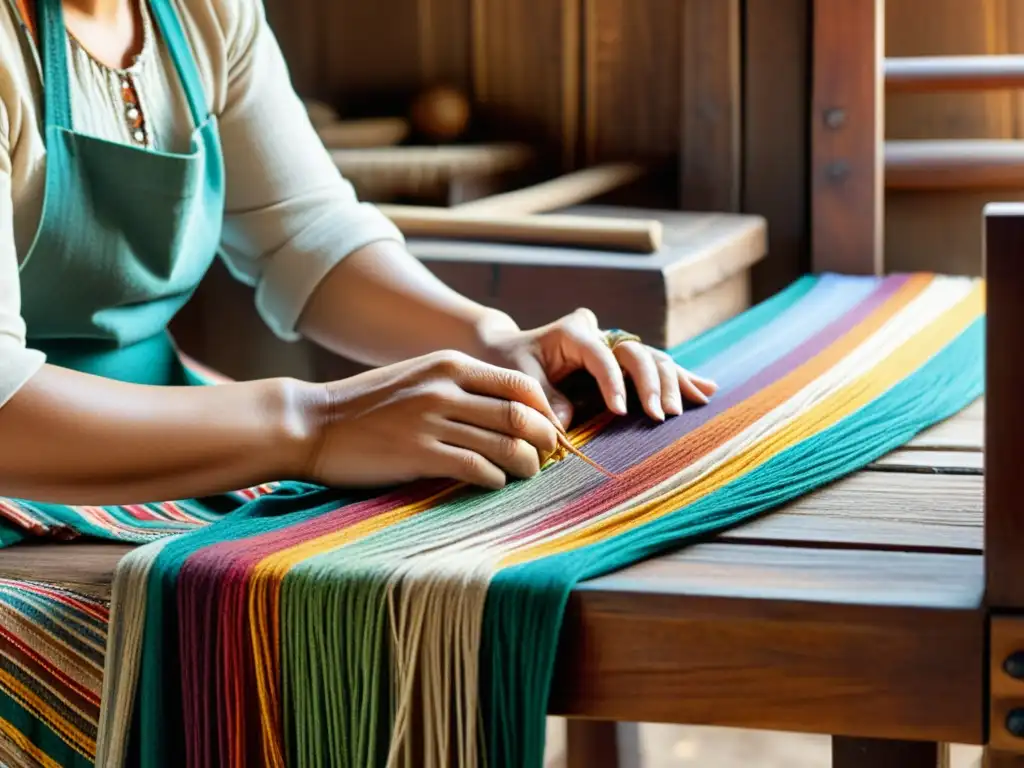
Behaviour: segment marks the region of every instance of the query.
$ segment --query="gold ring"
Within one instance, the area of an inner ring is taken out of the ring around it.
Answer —
[[[622,343],[631,342],[642,342],[639,336],[620,329],[611,329],[603,332],[603,341],[612,351]]]

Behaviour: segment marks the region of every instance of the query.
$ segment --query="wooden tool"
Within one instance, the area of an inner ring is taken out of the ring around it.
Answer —
[[[644,174],[644,167],[631,163],[617,163],[597,166],[574,172],[524,188],[471,201],[452,207],[461,213],[484,214],[494,213],[506,215],[539,213],[568,207],[588,201],[612,190],[627,185]]]
[[[662,238],[662,224],[656,220],[566,215],[521,216],[468,214],[452,209],[421,206],[379,205],[379,209],[386,215],[409,237],[427,237],[490,241],[649,253],[659,250]]]
[[[406,119],[398,117],[384,117],[353,120],[337,120],[321,124],[317,128],[318,133],[325,146],[329,149],[390,147],[403,141],[410,134],[410,125]]]

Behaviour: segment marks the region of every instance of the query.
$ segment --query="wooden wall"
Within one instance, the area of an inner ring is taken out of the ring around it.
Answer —
[[[648,182],[611,201],[670,209],[744,211],[768,216],[771,254],[755,273],[755,293],[761,297],[778,290],[806,268],[806,145],[808,0],[372,0],[265,0],[268,14],[301,95],[326,100],[347,115],[402,112],[416,89],[438,82],[453,83],[469,92],[476,111],[476,138],[527,138],[547,150],[550,169],[569,169],[603,160],[642,160],[654,169]]]
[[[981,207],[991,200],[1023,200],[1024,192],[1000,191],[960,192],[888,192],[886,200],[886,261],[888,269],[929,269],[960,273],[980,274],[981,265]],[[886,54],[892,56],[1024,53],[1024,0],[886,0]],[[1024,138],[1024,93],[1007,91],[986,93],[902,94],[890,95],[886,101],[886,131],[888,139],[945,139]]]

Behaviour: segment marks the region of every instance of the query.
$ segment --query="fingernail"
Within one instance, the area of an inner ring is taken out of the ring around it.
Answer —
[[[618,394],[613,397],[612,410],[616,413],[624,416],[627,412],[626,399],[622,394]]]
[[[678,398],[671,398],[665,410],[668,415],[677,416],[683,412],[682,403]]]
[[[553,409],[555,414],[563,428],[568,428],[570,424],[572,416],[572,411],[568,406],[560,405],[556,405]]]
[[[648,411],[652,417],[658,421],[665,421],[665,414],[662,408],[661,400],[659,396],[653,395],[648,398]]]

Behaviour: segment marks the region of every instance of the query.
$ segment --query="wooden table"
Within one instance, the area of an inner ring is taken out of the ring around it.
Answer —
[[[569,734],[569,754],[572,766],[614,766],[615,721],[708,724],[835,734],[834,744],[835,766],[936,766],[940,742],[983,744],[984,574],[982,564],[982,405],[981,401],[868,468],[756,521],[701,543],[580,585],[571,597],[551,712],[572,717]],[[114,565],[129,547],[110,544],[60,544],[12,547],[0,559],[0,578],[45,578],[94,595],[108,596]]]

